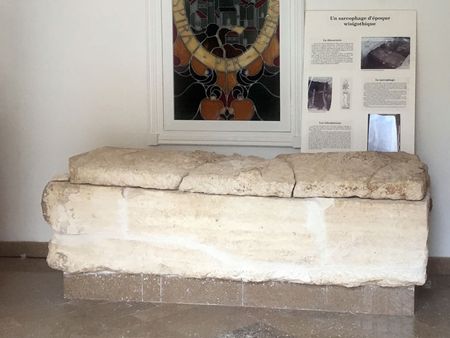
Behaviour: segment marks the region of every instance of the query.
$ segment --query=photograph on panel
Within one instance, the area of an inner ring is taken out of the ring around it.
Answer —
[[[368,151],[387,152],[396,152],[400,151],[400,131],[401,123],[400,114],[369,114],[368,121]]]
[[[331,110],[332,101],[333,81],[332,77],[310,77],[308,81],[308,110],[311,112],[322,112]]]
[[[409,69],[410,65],[411,39],[408,37],[363,37],[362,42],[361,69]]]
[[[341,109],[346,110],[352,109],[351,108],[352,86],[352,80],[348,78],[345,78],[341,80]]]

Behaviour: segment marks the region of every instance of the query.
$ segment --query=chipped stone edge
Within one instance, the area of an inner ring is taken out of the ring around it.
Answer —
[[[178,191],[186,193],[202,193],[212,195],[258,196],[263,197],[292,198],[355,198],[378,200],[392,200],[421,201],[425,199],[430,188],[430,177],[427,165],[421,161],[420,157],[414,154],[409,154],[415,156],[422,165],[424,179],[424,183],[420,183],[416,181],[411,181],[410,184],[419,184],[421,185],[417,188],[421,190],[421,195],[416,197],[412,196],[398,196],[394,195],[390,196],[382,196],[376,189],[372,192],[370,186],[372,179],[381,168],[368,178],[366,185],[368,192],[364,194],[358,193],[345,192],[339,195],[319,193],[309,194],[304,192],[299,192],[297,188],[301,185],[295,171],[292,163],[289,159],[290,154],[281,154],[271,159],[267,159],[257,156],[248,156],[267,161],[275,160],[279,160],[285,163],[291,170],[294,180],[290,196],[277,194],[267,195],[257,195],[246,193],[235,193],[231,194],[204,192],[181,188],[186,178],[190,177],[192,172],[205,165],[213,163],[226,157],[239,156],[244,156],[239,154],[227,155],[218,154],[212,151],[213,157],[185,172],[176,183],[169,187],[157,188],[142,184],[137,184],[127,185],[127,187],[165,191]],[[93,152],[115,147],[106,146],[95,149],[92,151],[76,155],[69,158],[69,172],[68,181],[72,184],[80,184],[102,186],[123,186],[99,180],[96,185],[79,178],[77,167],[72,164],[79,159]],[[191,151],[181,151],[185,153],[195,153]],[[135,148],[122,148],[132,150]],[[65,181],[66,179],[60,180]]]
[[[293,172],[295,182],[291,197],[292,198],[355,198],[375,200],[386,200],[397,201],[401,200],[414,202],[415,201],[422,201],[426,198],[431,186],[431,179],[429,173],[428,166],[422,161],[418,155],[406,153],[407,154],[415,156],[421,165],[423,179],[421,184],[414,180],[409,182],[409,184],[420,185],[421,195],[416,198],[411,198],[410,196],[386,197],[382,198],[379,192],[375,191],[379,189],[371,189],[370,186],[372,184],[373,177],[381,170],[387,166],[381,167],[370,176],[365,184],[369,192],[365,194],[351,193],[343,193],[340,195],[327,195],[323,193],[313,193],[309,194],[303,191],[299,193],[296,188],[301,184],[297,178],[293,165],[289,158],[291,154],[281,154],[275,158],[285,161],[289,166]]]
[[[78,166],[75,166],[74,163],[81,158],[93,152],[99,151],[110,148],[116,148],[114,147],[106,146],[95,149],[92,151],[79,154],[73,156],[69,158],[69,176],[68,181],[72,184],[79,184],[100,186],[109,187],[121,186],[104,181],[99,180],[99,183],[93,184],[84,179],[82,179],[78,173]],[[180,152],[193,154],[197,152],[209,153],[209,154],[213,155],[211,159],[207,159],[202,163],[195,166],[191,169],[186,171],[182,174],[180,174],[180,178],[177,183],[170,187],[160,188],[155,188],[144,184],[128,185],[123,187],[138,188],[155,190],[180,191],[180,187],[185,177],[189,176],[190,172],[191,171],[195,170],[201,166],[209,163],[213,163],[219,159],[224,157],[225,155],[218,154],[214,152],[200,151],[185,151],[181,150]],[[135,148],[119,148],[124,149],[132,150]],[[140,151],[144,149],[139,149],[132,153]]]

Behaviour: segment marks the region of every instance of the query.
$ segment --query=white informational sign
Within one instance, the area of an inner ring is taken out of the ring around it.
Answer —
[[[388,152],[403,151],[414,153],[415,133],[415,89],[416,55],[416,11],[307,11],[306,16],[305,38],[304,91],[302,114],[302,152],[350,151],[384,151]]]

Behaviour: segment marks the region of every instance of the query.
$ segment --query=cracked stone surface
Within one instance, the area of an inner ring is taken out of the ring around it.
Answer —
[[[283,155],[279,157],[290,163],[295,173],[296,185],[293,196],[298,198],[315,197],[330,197],[334,198],[349,197],[356,197],[372,199],[411,200],[421,200],[426,196],[428,185],[428,177],[426,165],[422,163],[417,156],[405,153],[347,152],[349,153],[328,153]]]
[[[429,198],[419,201],[398,201],[349,198],[315,198],[311,199],[216,195],[136,188],[108,187],[71,184],[67,182],[51,182],[44,193],[43,210],[47,221],[54,231],[48,258],[50,267],[72,273],[110,271],[124,273],[141,273],[180,276],[188,278],[213,278],[255,282],[282,281],[304,284],[358,286],[362,285],[397,286],[419,285],[424,283],[427,258],[428,218]]]
[[[69,161],[70,179],[70,183],[115,186],[125,186],[169,190],[174,190],[178,188],[183,178],[193,169],[207,162],[215,160],[223,156],[212,153],[200,151],[192,152],[164,150],[155,147],[151,147],[143,149],[132,149],[108,147],[103,147],[90,152],[72,157]]]
[[[198,151],[194,152],[163,150],[157,147],[151,147],[144,149],[126,149],[106,147],[70,158],[70,183],[128,187],[138,187],[162,190],[180,190],[186,192],[196,192],[208,194],[295,198],[321,197],[332,198],[355,197],[372,199],[411,200],[421,200],[425,197],[428,186],[428,176],[426,167],[417,156],[404,153],[385,153],[363,152],[304,154],[281,155],[275,159],[267,160],[258,157],[237,155],[225,156],[207,152]]]
[[[288,163],[281,159],[266,160],[258,157],[234,155],[225,157],[217,161],[204,164],[192,170],[183,180],[180,186],[180,191],[223,195],[260,196],[291,197],[295,184],[293,172]]]
[[[430,197],[427,193],[427,168],[416,156],[403,153],[388,154],[367,152],[283,155],[271,160],[236,155],[226,156],[205,152],[188,152],[163,150],[157,147],[144,149],[124,149],[108,147],[70,158],[70,178],[68,182],[61,178],[48,184],[44,192],[42,204],[44,217],[54,230],[48,258],[49,266],[71,273],[109,271],[136,274],[174,275],[189,278],[213,278],[255,282],[282,281],[304,284],[355,286],[366,285],[393,286],[408,286],[424,284],[427,258],[428,218]]]

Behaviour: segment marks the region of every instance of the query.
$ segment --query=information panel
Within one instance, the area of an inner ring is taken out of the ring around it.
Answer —
[[[388,152],[405,151],[414,154],[415,126],[416,29],[416,11],[307,11],[306,16],[305,41],[304,90],[302,117],[302,151],[307,152],[346,151],[383,151]]]

